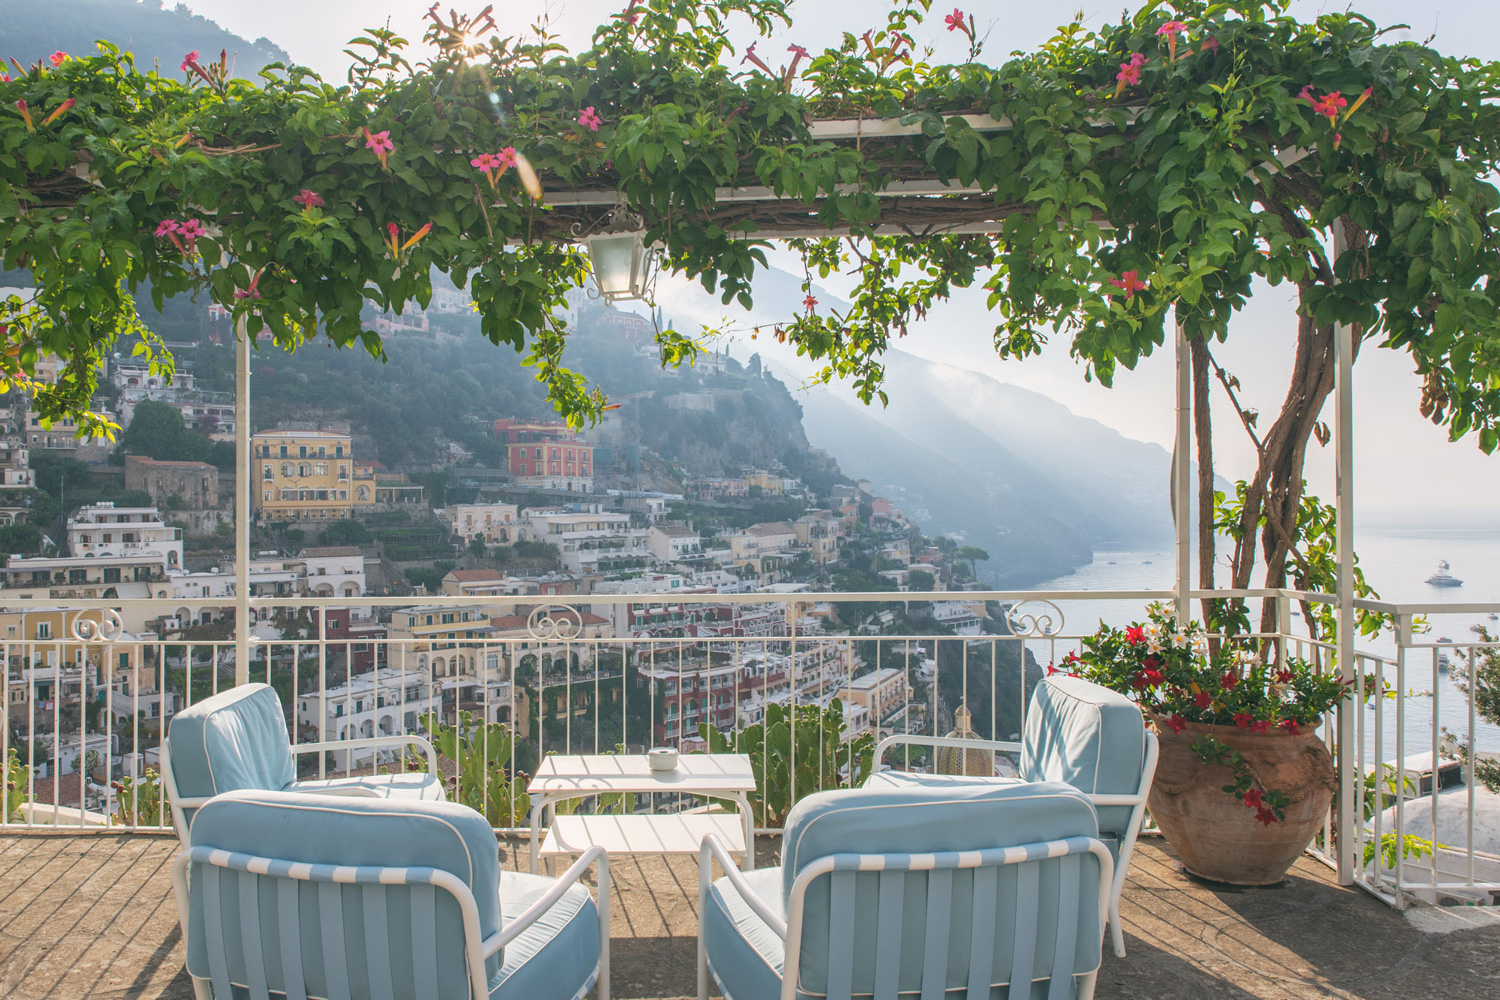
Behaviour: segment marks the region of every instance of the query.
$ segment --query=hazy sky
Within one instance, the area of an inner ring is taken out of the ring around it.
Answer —
[[[1500,493],[1500,457],[1483,456],[1470,440],[1449,445],[1444,431],[1425,422],[1417,413],[1418,383],[1404,354],[1368,348],[1356,367],[1358,502],[1362,509],[1417,506],[1448,510],[1489,507]],[[994,320],[986,312],[982,290],[958,295],[899,344],[906,351],[975,370],[1049,394],[1079,413],[1104,421],[1129,435],[1170,446],[1174,422],[1170,350],[1145,361],[1135,372],[1121,373],[1113,390],[1086,383],[1063,343],[1055,343],[1041,358],[1001,363],[990,345]],[[341,53],[347,40],[365,26],[386,24],[419,40],[425,0],[188,0],[188,6],[244,37],[267,36],[330,79],[341,80],[349,60]],[[1264,427],[1280,407],[1296,328],[1289,290],[1262,287],[1252,306],[1234,321],[1230,342],[1215,349],[1220,362],[1242,380],[1248,402],[1262,409]],[[1411,24],[1411,30],[1391,32],[1390,38],[1435,38],[1433,44],[1446,53],[1500,60],[1500,5],[1494,0],[1361,0],[1352,6],[1382,25]],[[1034,48],[1079,7],[1093,23],[1118,16],[1123,3],[990,0],[959,4],[973,13],[989,40],[985,58],[996,62],[1012,50]],[[805,0],[792,6],[795,27],[759,50],[775,54],[789,40],[815,49],[836,42],[846,30],[858,33],[882,23],[887,4],[878,0]],[[521,33],[545,13],[564,44],[575,50],[585,46],[594,26],[625,7],[625,0],[503,0],[495,5],[502,33]],[[1227,407],[1216,401],[1216,444],[1222,473],[1236,479],[1249,473],[1253,452]],[[682,283],[664,283],[659,294],[668,312],[700,319],[720,317],[724,309]],[[955,36],[945,33],[939,12],[918,33],[918,44],[934,46],[938,60],[962,58]],[[1315,449],[1308,468],[1314,491],[1332,500],[1332,451]],[[1340,3],[1298,0],[1292,11],[1302,18],[1346,6]],[[743,357],[751,346],[746,341],[733,347]],[[764,337],[754,347],[772,354]],[[736,38],[741,49],[751,37]]]

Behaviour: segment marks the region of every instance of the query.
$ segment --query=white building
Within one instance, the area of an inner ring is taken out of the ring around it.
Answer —
[[[304,571],[300,591],[308,596],[329,597],[359,597],[367,590],[364,556],[357,546],[330,546],[304,549],[298,556]]]
[[[455,504],[449,506],[439,513],[449,524],[452,533],[461,537],[467,542],[475,537],[482,537],[487,544],[509,544],[517,540],[519,528],[519,509],[515,504],[497,503]]]
[[[69,551],[74,558],[98,558],[143,557],[151,561],[160,560],[160,570],[163,575],[182,566],[183,544],[180,529],[167,526],[156,507],[118,508],[113,502],[103,502],[82,509],[69,519],[67,528]]]
[[[526,533],[532,540],[556,545],[563,566],[573,574],[608,573],[627,567],[644,566],[651,554],[645,529],[631,529],[631,515],[621,513],[583,512],[546,508],[525,511]]]
[[[414,670],[386,669],[357,676],[344,685],[298,696],[296,703],[299,742],[323,740],[348,740],[420,731],[420,718],[434,707],[428,682],[422,672]],[[334,752],[335,766],[342,770],[368,763],[376,752],[372,748],[354,752]]]
[[[663,562],[675,562],[686,558],[699,556],[702,552],[702,543],[699,533],[687,527],[679,525],[657,524],[647,529],[647,541],[652,552]]]
[[[953,628],[957,635],[982,635],[982,614],[971,604],[955,601],[935,603],[933,607],[933,614],[939,624]]]

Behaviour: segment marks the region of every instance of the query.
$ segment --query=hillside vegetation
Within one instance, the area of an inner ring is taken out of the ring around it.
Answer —
[[[3,5],[4,27],[0,31],[0,56],[14,58],[26,66],[57,51],[83,55],[95,55],[97,42],[103,39],[132,54],[141,70],[150,70],[155,63],[163,75],[176,75],[185,53],[198,50],[205,61],[225,50],[234,76],[252,80],[265,64],[290,61],[285,51],[265,37],[249,42],[179,4],[169,8],[160,0],[49,0],[43,3],[14,0]]]

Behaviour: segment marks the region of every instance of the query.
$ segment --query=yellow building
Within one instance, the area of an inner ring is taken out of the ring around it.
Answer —
[[[333,431],[271,429],[252,435],[253,474],[259,487],[251,489],[256,512],[263,520],[278,521],[347,519],[352,515],[351,474],[354,463],[350,434]]]
[[[56,707],[101,703],[106,699],[116,719],[140,716],[154,727],[177,710],[180,700],[175,694],[162,691],[158,657],[144,657],[142,637],[120,629],[116,620],[106,612],[55,607],[20,611],[0,610],[0,640],[7,669],[7,710],[11,723],[42,732],[51,730]],[[91,716],[89,726],[93,730],[96,720]]]

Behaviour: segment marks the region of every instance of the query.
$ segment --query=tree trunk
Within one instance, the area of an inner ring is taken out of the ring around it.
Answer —
[[[1210,371],[1208,346],[1203,340],[1196,339],[1189,341],[1193,394],[1193,419],[1197,450],[1198,478],[1198,583],[1201,590],[1213,590],[1216,557],[1214,519],[1214,472],[1210,402]],[[1213,621],[1213,600],[1205,597],[1201,603],[1204,623]]]

